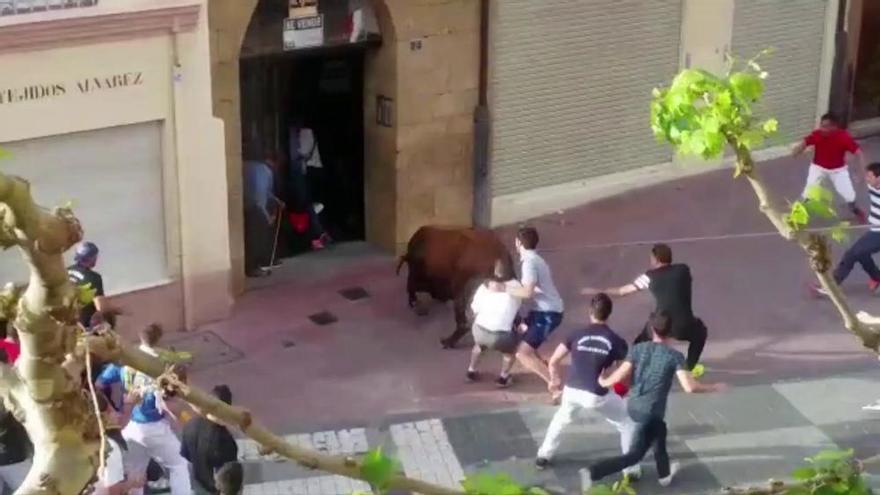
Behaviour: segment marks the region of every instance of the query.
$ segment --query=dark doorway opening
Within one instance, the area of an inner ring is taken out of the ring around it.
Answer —
[[[322,240],[326,248],[333,243],[364,240],[365,236],[364,177],[364,108],[363,97],[365,46],[354,45],[241,59],[241,105],[244,160],[263,159],[267,150],[280,151],[280,162],[275,175],[275,194],[287,205],[280,222],[272,228],[278,228],[276,260],[321,248]],[[305,171],[304,182],[299,182],[302,178],[296,170]]]
[[[852,104],[852,120],[859,120],[874,119],[880,117],[880,3],[872,0],[863,2],[859,39],[857,48],[857,58],[856,62]]]

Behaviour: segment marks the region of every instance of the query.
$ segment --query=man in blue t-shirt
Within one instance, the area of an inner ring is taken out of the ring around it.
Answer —
[[[99,387],[107,387],[121,383],[126,393],[134,392],[142,398],[132,409],[131,420],[121,432],[128,446],[128,450],[125,460],[127,475],[132,478],[141,478],[145,475],[150,459],[154,459],[167,470],[170,480],[171,495],[190,495],[192,491],[187,461],[180,455],[181,445],[170,424],[165,403],[153,379],[145,374],[129,368],[111,364],[102,371],[97,381]],[[140,350],[157,358],[159,353],[155,348],[162,336],[162,328],[153,323],[140,332]],[[143,488],[130,491],[134,495],[142,495]]]
[[[572,421],[576,412],[594,410],[598,412],[619,431],[622,451],[627,453],[635,431],[635,425],[628,415],[625,400],[598,383],[604,371],[614,367],[627,356],[627,342],[609,328],[606,322],[614,307],[608,294],[600,293],[593,297],[590,304],[590,326],[573,332],[557,348],[549,362],[551,381],[549,387],[552,393],[558,393],[561,387],[561,362],[570,353],[572,365],[567,377],[565,386],[562,390],[561,403],[549,426],[544,440],[538,452],[536,464],[539,469],[546,469],[559,446],[562,432]],[[638,478],[639,473],[637,467],[626,473]]]
[[[667,429],[665,418],[668,397],[674,380],[678,380],[686,393],[705,393],[723,390],[725,386],[721,384],[700,384],[688,369],[684,355],[668,345],[672,330],[671,319],[668,313],[657,310],[648,323],[652,330],[652,340],[634,345],[623,363],[610,374],[599,378],[598,383],[605,388],[633,377],[628,400],[628,414],[636,424],[636,433],[629,450],[622,456],[601,460],[580,471],[582,488],[585,493],[591,488],[593,482],[636,465],[641,461],[649,450],[653,449],[660,485],[669,486],[677,469],[677,464],[670,465],[666,445]]]

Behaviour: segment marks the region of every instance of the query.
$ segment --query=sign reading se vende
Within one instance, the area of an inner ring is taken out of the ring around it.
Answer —
[[[285,19],[283,36],[284,46],[284,50],[291,50],[310,47],[320,46],[324,44],[324,19],[323,14],[312,16],[291,18]]]

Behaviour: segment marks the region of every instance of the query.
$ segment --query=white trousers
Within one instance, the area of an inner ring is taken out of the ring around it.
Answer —
[[[565,387],[562,394],[561,403],[549,426],[544,440],[538,452],[538,458],[552,459],[561,442],[561,433],[573,422],[575,414],[581,411],[595,411],[602,415],[606,420],[617,429],[620,434],[620,443],[622,452],[626,453],[630,448],[637,426],[627,413],[626,402],[611,390],[604,396],[599,396],[587,391]]]
[[[137,423],[132,421],[122,430],[122,434],[127,443],[128,448],[124,461],[126,473],[129,479],[144,477],[151,457],[168,471],[171,491],[171,495],[191,495],[192,490],[188,463],[180,454],[181,444],[166,420],[152,423]],[[134,495],[143,495],[143,488],[129,492]]]
[[[812,163],[809,168],[805,187],[801,197],[806,197],[807,191],[811,186],[818,184],[824,180],[830,181],[838,194],[848,203],[853,203],[856,199],[856,194],[847,165],[836,169],[827,169]]]
[[[0,466],[0,493],[4,493],[4,488],[12,492],[16,491],[21,486],[29,472],[31,467],[31,460],[27,460],[22,462],[8,465]]]

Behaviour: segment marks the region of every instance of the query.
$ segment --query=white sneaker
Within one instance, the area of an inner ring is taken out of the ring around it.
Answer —
[[[680,463],[675,462],[670,465],[670,474],[666,477],[659,479],[658,481],[661,486],[666,487],[670,486],[676,473],[677,473],[680,468]]]
[[[862,407],[862,410],[869,411],[880,411],[880,401],[876,402]]]
[[[321,203],[313,203],[313,208],[316,214],[320,214],[323,210],[324,209],[324,205]]]
[[[637,481],[641,479],[642,475],[642,470],[640,465],[635,465],[623,470],[623,474],[629,477],[630,481]]]
[[[591,478],[591,474],[588,468],[582,468],[578,471],[580,476],[581,484],[581,493],[585,494],[591,489],[593,482]]]

